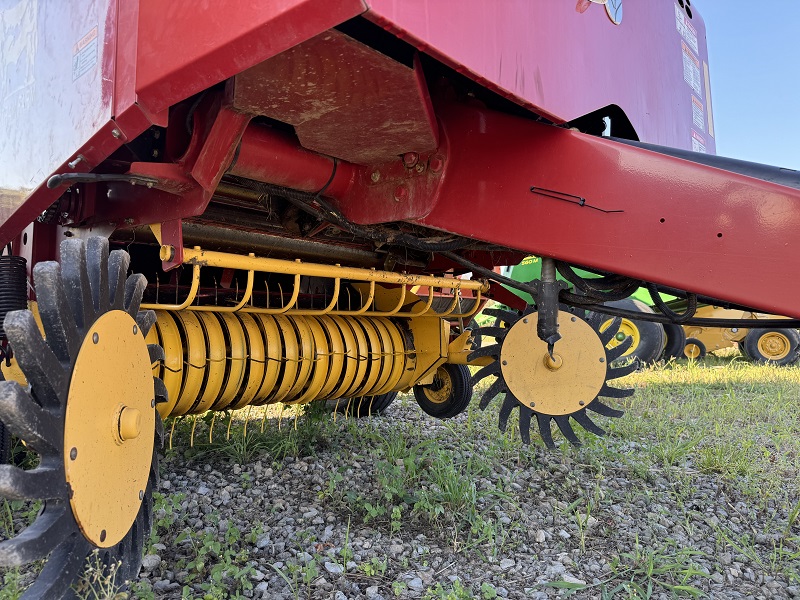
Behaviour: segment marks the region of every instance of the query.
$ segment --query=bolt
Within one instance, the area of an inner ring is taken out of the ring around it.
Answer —
[[[77,457],[77,449],[76,447],[72,447],[70,451],[70,459],[74,461]]]
[[[408,152],[403,155],[402,159],[404,164],[407,168],[411,168],[418,164],[419,159],[419,155],[415,152]]]
[[[532,408],[536,407],[535,406],[535,402],[530,402],[529,406]]]
[[[398,202],[408,199],[408,188],[404,185],[400,185],[396,187],[394,194],[394,200]]]
[[[527,324],[529,322],[528,318],[524,318],[523,321],[524,324]]]
[[[503,362],[502,360],[502,365],[506,366],[508,363],[508,362],[504,360]]]
[[[107,536],[107,533],[105,529],[103,529],[100,534],[100,541],[103,542],[104,542]]]
[[[75,169],[80,163],[80,162],[85,160],[85,159],[82,155],[78,155],[77,157],[68,163],[69,168],[71,169]]]
[[[122,137],[121,131],[120,130],[115,128],[111,132],[111,134],[113,137],[118,139]]]
[[[142,501],[144,496],[144,494],[142,490],[140,490],[139,493],[139,500]]]
[[[585,404],[585,402],[581,400],[580,402],[579,400],[579,405],[582,406],[586,405]]]
[[[377,183],[380,179],[381,176],[379,171],[376,170],[371,173],[371,180],[373,183]]]
[[[443,168],[444,164],[444,157],[438,154],[430,158],[429,162],[429,166],[430,170],[436,173],[440,172]]]
[[[151,402],[151,408],[154,408],[156,403],[155,399],[152,399]]]
[[[576,317],[572,316],[574,317],[571,317],[571,322],[576,322],[577,318],[576,320]]]
[[[157,158],[159,155],[159,151],[156,149],[152,151],[152,156],[153,158]]]
[[[94,344],[97,344],[99,341],[99,336],[97,332],[95,332],[94,334],[93,332],[92,340]]]
[[[605,361],[605,359],[604,358],[600,358],[599,361],[600,363],[604,363]]]
[[[133,327],[133,334],[136,335],[138,334],[138,327],[139,326],[135,325]]]
[[[415,171],[419,174],[423,173],[425,169],[425,164],[421,162],[415,166]]]
[[[733,328],[731,329],[732,333],[738,333],[739,329],[737,328]]]

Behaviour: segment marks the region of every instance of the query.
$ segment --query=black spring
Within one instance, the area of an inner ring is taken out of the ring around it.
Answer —
[[[5,340],[6,336],[3,327],[4,320],[7,313],[16,310],[23,310],[27,308],[27,262],[25,258],[18,256],[1,255],[0,260],[0,339]]]

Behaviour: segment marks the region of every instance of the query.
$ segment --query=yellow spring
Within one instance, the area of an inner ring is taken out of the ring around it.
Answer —
[[[407,387],[414,376],[416,357],[411,340],[411,332],[403,322],[377,317],[270,315],[249,313],[173,311],[158,310],[156,323],[148,335],[147,342],[161,344],[166,358],[154,366],[153,373],[165,382],[169,401],[158,406],[162,417],[201,413],[211,410],[224,410],[278,402],[302,404],[309,401],[375,395]]]

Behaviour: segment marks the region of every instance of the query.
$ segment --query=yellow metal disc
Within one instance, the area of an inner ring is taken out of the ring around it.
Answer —
[[[187,414],[198,401],[206,369],[206,344],[203,329],[197,316],[189,311],[177,311],[172,314],[183,334],[182,338],[183,352],[183,384],[177,404],[173,410],[174,414]]]
[[[342,334],[339,329],[333,321],[331,317],[325,316],[320,316],[315,318],[324,329],[328,344],[330,365],[327,380],[319,392],[318,398],[325,399],[332,397],[331,393],[336,389],[343,380],[344,354],[344,340]]]
[[[64,424],[64,461],[66,480],[71,490],[70,504],[76,521],[85,537],[96,546],[109,547],[119,543],[130,529],[139,510],[148,481],[154,442],[155,414],[154,387],[147,345],[133,318],[124,311],[114,310],[103,315],[92,325],[82,344],[71,376]]]
[[[443,364],[437,370],[434,376],[434,385],[430,385],[420,386],[420,388],[428,400],[435,404],[442,404],[447,402],[453,392],[453,381],[450,373]]]
[[[294,316],[288,319],[292,327],[295,329],[298,343],[299,353],[299,357],[297,378],[294,385],[289,391],[283,402],[287,403],[294,402],[301,396],[303,391],[309,383],[309,379],[314,363],[315,346],[315,341],[304,316]]]
[[[157,320],[154,328],[158,328],[158,334],[165,356],[160,372],[160,376],[167,390],[168,403],[158,405],[159,413],[163,416],[175,414],[175,408],[179,400],[183,377],[183,346],[178,328],[171,314],[165,311],[157,311]]]
[[[309,378],[307,387],[295,402],[302,404],[311,401],[320,397],[320,392],[330,377],[329,366],[330,368],[330,349],[328,340],[324,330],[317,320],[312,317],[306,317],[305,323],[311,331],[314,344],[314,355],[311,372]]]
[[[283,402],[295,386],[300,365],[299,360],[300,354],[300,350],[296,331],[287,317],[277,314],[274,318],[278,326],[280,332],[283,348],[282,363],[282,368],[278,378],[278,387],[275,391],[274,395],[268,400],[271,402]]]
[[[336,316],[333,318],[342,332],[345,339],[345,347],[347,352],[345,368],[346,372],[346,379],[336,393],[335,397],[348,398],[354,395],[354,392],[362,386],[368,369],[368,348],[365,334],[362,328],[354,323],[355,318]]]
[[[255,320],[262,334],[265,346],[265,372],[262,383],[255,396],[254,404],[261,405],[268,401],[272,393],[276,390],[276,386],[283,362],[283,353],[280,333],[274,317],[262,314],[253,314]]]
[[[372,390],[376,389],[378,380],[383,371],[383,364],[382,347],[376,330],[369,318],[361,318],[353,321],[353,328],[360,327],[363,331],[366,337],[365,351],[360,353],[360,359],[366,362],[367,368],[364,379],[360,386],[349,395],[356,397],[369,395],[373,394]]]
[[[605,382],[607,370],[605,349],[594,329],[582,319],[564,311],[558,311],[559,334],[563,337],[555,344],[554,353],[555,361],[551,360],[547,350],[547,344],[539,339],[536,330],[538,319],[535,313],[522,318],[514,324],[504,338],[500,355],[502,374],[508,388],[521,403],[540,413],[555,416],[567,415],[576,412],[594,400]]]
[[[370,324],[376,329],[380,343],[380,351],[382,359],[381,364],[381,372],[373,390],[370,395],[380,394],[382,389],[386,386],[393,369],[395,360],[392,343],[389,333],[385,325],[379,319],[375,318],[370,320]]]
[[[245,365],[244,384],[232,405],[232,409],[238,409],[248,405],[255,399],[256,395],[262,384],[265,370],[265,352],[264,339],[252,315],[245,313],[234,313],[244,330],[247,349],[247,358]]]
[[[237,318],[231,313],[214,313],[222,324],[227,344],[226,353],[226,370],[224,384],[218,400],[212,406],[212,410],[224,410],[230,408],[244,381],[245,365],[247,354],[247,348],[243,329]]]
[[[213,314],[206,312],[198,312],[197,316],[204,330],[206,342],[206,370],[202,386],[202,394],[191,412],[197,414],[208,411],[217,400],[225,380],[226,362],[226,345],[222,327],[219,321]]]
[[[388,378],[384,385],[373,393],[376,395],[382,394],[395,389],[404,372],[405,365],[404,344],[403,339],[396,325],[387,318],[379,318],[375,320],[377,325],[382,326],[386,331],[389,337],[383,337],[387,349],[386,351],[392,355],[387,357],[391,366]]]
[[[787,336],[780,332],[776,331],[768,331],[760,336],[757,341],[757,346],[759,351],[764,358],[771,361],[777,361],[786,357],[791,350],[791,343]]]

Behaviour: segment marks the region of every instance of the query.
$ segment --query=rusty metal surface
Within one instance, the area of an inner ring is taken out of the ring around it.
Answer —
[[[236,109],[255,115],[264,115],[294,126],[299,140],[305,148],[360,164],[371,164],[387,162],[406,152],[423,152],[432,150],[438,145],[435,124],[427,98],[427,92],[414,68],[402,64],[335,30],[330,30],[237,75],[234,81],[233,104]]]

